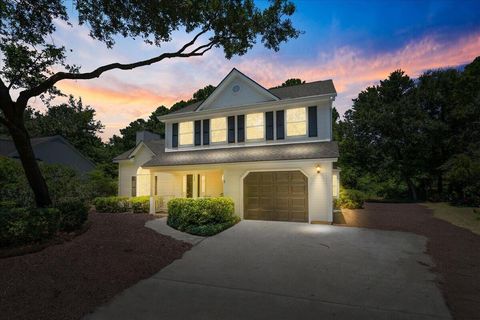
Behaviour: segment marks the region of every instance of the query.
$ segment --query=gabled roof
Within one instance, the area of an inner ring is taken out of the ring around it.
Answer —
[[[334,95],[337,93],[332,80],[328,78],[328,80],[317,81],[286,87],[273,88],[266,90],[278,99],[275,100],[285,100],[297,98],[316,96],[327,95],[329,94]],[[186,106],[174,112],[167,114],[169,115],[189,113],[195,111],[199,111],[201,106],[210,97],[205,100],[199,101]],[[235,70],[254,82],[254,81],[249,78],[239,71],[235,69],[231,70]],[[220,89],[217,86],[216,90]]]
[[[339,154],[338,150],[338,146],[336,142],[307,142],[309,143],[279,144],[258,146],[242,147],[236,147],[213,149],[207,149],[186,151],[168,152],[162,152],[146,163],[141,167],[165,166],[188,165],[214,164],[264,161],[287,160],[321,159],[328,158],[338,158]]]
[[[50,150],[49,147],[58,146],[58,143],[62,144],[72,151],[72,153],[77,155],[84,160],[83,164],[83,168],[94,168],[95,164],[78,150],[66,139],[60,135],[51,136],[34,138],[30,140],[33,150],[38,160],[46,161],[52,163],[67,163],[78,169],[72,162],[69,162],[69,157],[64,153],[58,153],[56,149]],[[12,140],[8,138],[0,138],[0,156],[4,156],[12,158],[18,158],[19,155]],[[55,162],[51,160],[55,158]],[[49,153],[46,156],[45,152]],[[47,149],[43,148],[46,146]]]
[[[211,93],[209,97],[202,102],[200,104],[196,109],[196,111],[202,110],[204,108],[214,101],[217,95],[224,91],[225,87],[229,84],[230,81],[237,77],[239,77],[243,80],[247,82],[248,84],[259,92],[268,99],[274,100],[278,100],[280,99],[265,88],[252,79],[241,72],[235,68],[233,68],[221,82],[217,86],[213,92]]]
[[[136,153],[139,149],[139,147],[143,145],[147,147],[155,156],[159,154],[165,150],[165,140],[163,139],[160,139],[156,140],[142,141],[133,148],[124,152],[113,159],[114,163],[116,161],[127,160],[132,158]]]

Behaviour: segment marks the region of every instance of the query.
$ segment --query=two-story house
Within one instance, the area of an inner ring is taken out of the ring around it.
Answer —
[[[139,139],[136,147],[115,158],[119,165],[119,195],[128,196],[150,195],[167,198],[178,197],[204,197],[227,196],[234,200],[236,213],[243,219],[274,220],[304,222],[331,222],[333,214],[332,201],[338,190],[338,174],[332,167],[338,156],[338,146],[332,139],[332,103],[337,95],[332,80],[311,82],[294,86],[266,89],[234,68],[220,83],[212,94],[206,99],[159,118],[165,125],[165,140],[150,136]]]

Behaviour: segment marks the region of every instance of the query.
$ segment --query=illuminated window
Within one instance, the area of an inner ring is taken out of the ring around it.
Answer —
[[[287,136],[299,136],[306,135],[307,124],[306,117],[306,108],[297,108],[293,109],[286,109],[286,120],[287,132]]]
[[[254,140],[263,139],[264,137],[264,114],[262,113],[257,113],[253,114],[247,114],[246,117],[246,132],[247,140]]]
[[[227,130],[227,126],[226,119],[227,118],[223,117],[221,118],[217,118],[211,119],[211,142],[213,143],[226,142]]]
[[[194,128],[193,123],[192,121],[188,122],[181,122],[179,125],[179,144],[182,145],[193,145],[194,132]]]

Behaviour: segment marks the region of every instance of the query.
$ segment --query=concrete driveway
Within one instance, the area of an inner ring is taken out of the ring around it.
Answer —
[[[450,315],[439,290],[435,284],[435,275],[428,270],[432,264],[430,257],[424,254],[426,238],[408,233],[309,224],[281,222],[243,221],[234,227],[216,236],[203,240],[184,256],[151,277],[126,290],[107,305],[99,309],[86,319],[317,319],[449,319]]]

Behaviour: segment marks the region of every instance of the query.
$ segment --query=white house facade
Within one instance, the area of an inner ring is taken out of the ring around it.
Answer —
[[[332,141],[332,105],[337,93],[331,80],[313,82],[287,87],[266,89],[234,68],[220,83],[215,90],[206,100],[195,103],[175,112],[159,117],[165,124],[165,140],[153,135],[140,137],[137,142],[137,146],[114,159],[119,165],[119,195],[126,196],[149,195],[158,202],[165,203],[173,197],[210,197],[225,196],[234,199],[236,214],[244,219],[273,220],[318,223],[328,223],[333,221],[333,198],[338,195],[339,182],[338,171],[332,166],[339,156],[336,142]]]

